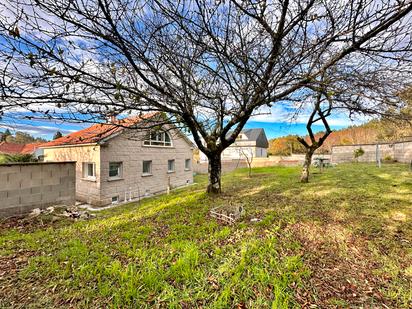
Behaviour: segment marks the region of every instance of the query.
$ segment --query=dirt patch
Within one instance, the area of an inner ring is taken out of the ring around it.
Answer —
[[[314,305],[322,307],[365,306],[393,307],[391,303],[383,297],[379,290],[385,286],[384,278],[374,275],[373,271],[380,267],[373,259],[372,254],[368,251],[366,241],[353,236],[351,232],[337,224],[330,224],[322,226],[312,223],[298,223],[288,227],[294,236],[303,246],[305,262],[311,270],[311,275],[308,283],[304,289],[296,289],[297,299],[303,307]]]
[[[63,218],[52,215],[43,215],[33,218],[26,216],[12,217],[0,220],[0,230],[7,231],[5,230],[16,229],[20,232],[25,233],[29,233],[41,229],[46,229],[57,224],[67,220]]]
[[[80,210],[76,207],[49,207],[46,209],[34,209],[31,213],[24,215],[11,217],[3,219],[0,219],[0,231],[5,230],[15,229],[22,233],[29,233],[37,230],[46,229],[52,226],[55,227],[68,223],[74,220],[87,220],[95,217],[95,215],[83,210]]]
[[[15,275],[18,271],[26,266],[30,257],[35,255],[35,252],[31,251],[20,251],[15,254],[10,256],[0,256],[0,281],[9,277],[11,277]]]

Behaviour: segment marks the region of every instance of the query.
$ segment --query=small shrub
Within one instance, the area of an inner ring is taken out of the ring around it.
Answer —
[[[393,159],[390,155],[386,155],[383,159],[385,161],[393,161]]]
[[[0,159],[0,163],[5,163],[24,162],[35,162],[37,161],[35,157],[31,154],[4,154]]]
[[[364,155],[365,152],[362,147],[359,148],[354,150],[354,157],[357,162],[358,160],[358,158]]]

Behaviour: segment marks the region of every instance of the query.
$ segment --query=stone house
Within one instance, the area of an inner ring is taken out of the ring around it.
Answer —
[[[236,141],[222,152],[221,158],[223,161],[228,160],[235,160],[244,159],[246,156],[256,158],[266,158],[269,145],[265,132],[263,128],[255,128],[253,129],[245,129],[241,131],[236,140]],[[207,161],[207,157],[202,153],[200,151],[200,161],[203,162]]]
[[[170,189],[193,183],[192,159],[193,145],[189,139],[181,132],[175,128],[149,129],[143,124],[138,128],[133,126],[146,122],[144,120],[153,117],[153,114],[147,114],[142,117],[128,118],[121,120],[116,119],[117,123],[96,124],[90,127],[68,135],[42,145],[44,153],[44,161],[76,161],[76,199],[92,205],[99,206],[126,201],[166,191]]]

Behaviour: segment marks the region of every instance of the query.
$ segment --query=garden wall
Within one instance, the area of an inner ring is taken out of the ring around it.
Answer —
[[[299,166],[303,164],[305,158],[305,154],[294,154],[290,156],[271,156],[264,158],[258,157],[253,159],[252,163],[252,167],[259,167],[282,166]],[[222,173],[230,172],[238,168],[244,168],[248,167],[246,160],[242,159],[243,160],[222,160]],[[206,174],[208,171],[208,162],[194,162],[193,165],[194,172],[200,174]],[[315,154],[312,158],[321,157],[326,159],[330,159],[330,155],[321,155]]]
[[[247,167],[247,163],[243,160],[229,160],[227,161],[222,161],[222,172],[225,173],[230,172],[236,169],[237,168],[242,168]],[[193,171],[198,174],[207,174],[208,172],[208,162],[193,162]]]
[[[0,165],[0,217],[4,217],[22,214],[29,212],[35,208],[44,208],[53,205],[75,205],[75,162],[42,162],[40,163],[13,163]]]
[[[332,146],[332,162],[335,163],[354,162],[354,150],[361,148],[364,150],[364,155],[360,156],[358,159],[359,162],[376,162],[377,152],[377,144],[358,144],[354,145],[350,145]],[[385,143],[379,144],[379,150],[381,159],[389,158],[403,163],[410,163],[412,159],[412,141],[406,141],[408,142],[403,142]]]

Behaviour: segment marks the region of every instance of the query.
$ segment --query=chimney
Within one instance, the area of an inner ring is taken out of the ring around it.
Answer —
[[[107,115],[106,119],[107,123],[115,123],[117,119],[115,113],[111,113]]]

